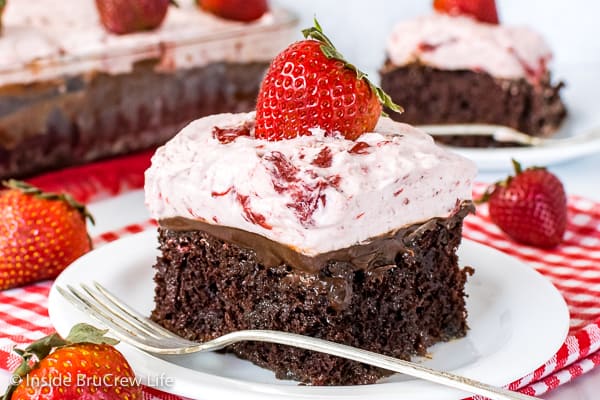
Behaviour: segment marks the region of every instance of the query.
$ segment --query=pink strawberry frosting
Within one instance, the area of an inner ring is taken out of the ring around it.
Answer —
[[[471,161],[435,145],[430,136],[408,125],[381,118],[374,132],[363,134],[356,142],[340,137],[326,137],[320,129],[312,129],[313,135],[272,142],[253,137],[254,113],[213,115],[194,121],[156,152],[146,173],[146,204],[152,216],[159,220],[172,217],[181,217],[250,231],[287,245],[307,255],[313,255],[350,246],[410,224],[421,222],[434,217],[446,217],[455,212],[458,202],[471,199],[471,185],[477,170]]]
[[[466,69],[486,72],[496,77],[512,79],[523,78],[535,80],[546,71],[546,66],[552,57],[552,52],[539,34],[527,28],[483,23],[466,16],[451,16],[438,13],[398,23],[395,27],[387,42],[387,53],[392,64],[400,66],[415,62],[441,69],[452,70]]]

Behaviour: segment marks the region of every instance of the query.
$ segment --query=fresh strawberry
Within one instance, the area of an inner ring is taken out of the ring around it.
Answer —
[[[495,0],[434,0],[433,8],[438,11],[452,15],[469,15],[482,22],[494,24],[498,24],[499,20]]]
[[[249,22],[257,19],[264,15],[268,10],[267,0],[197,0],[198,5],[205,11],[226,19],[228,19],[245,22]]]
[[[523,171],[519,163],[513,160],[516,175],[507,179],[506,181],[494,184],[488,189],[482,201],[488,201],[490,217],[495,224],[516,241],[535,246],[547,248],[555,247],[561,242],[566,228],[567,218],[567,208],[566,195],[562,184],[556,176],[544,168],[530,168]]]
[[[173,0],[96,0],[96,6],[99,13],[101,23],[108,31],[118,34],[123,34],[154,29],[160,26],[165,18],[169,5],[174,4]]]
[[[91,249],[91,245],[86,226],[86,217],[93,223],[93,219],[83,205],[79,204],[68,195],[63,194],[45,193],[38,189],[23,182],[12,180],[4,184],[9,188],[0,192],[0,290],[22,285],[40,280],[54,278],[73,261]]]
[[[255,136],[262,139],[277,140],[293,138],[299,135],[310,135],[311,128],[320,128],[330,135],[338,132],[352,141],[365,132],[372,131],[382,112],[382,103],[390,109],[398,112],[402,109],[393,103],[387,94],[367,80],[366,75],[352,65],[347,63],[323,32],[315,19],[315,27],[304,30],[303,34],[306,39],[292,44],[275,58],[270,66],[262,83],[257,100]]]
[[[24,400],[93,399],[111,400],[124,399],[133,400],[142,398],[141,387],[126,359],[114,346],[118,341],[104,336],[106,332],[85,324],[77,324],[71,331],[65,340],[55,333],[32,344],[23,350],[14,349],[24,359],[13,375],[12,384],[8,389],[2,400]]]

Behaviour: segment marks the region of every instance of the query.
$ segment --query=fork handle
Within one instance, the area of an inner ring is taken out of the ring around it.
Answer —
[[[446,372],[434,370],[415,363],[379,354],[369,351],[316,338],[286,332],[265,330],[244,330],[230,333],[210,341],[210,350],[215,350],[222,348],[234,343],[244,341],[253,341],[274,343],[291,346],[341,357],[411,376],[475,394],[484,396],[494,400],[530,400],[535,398],[527,395],[490,385]],[[200,343],[197,350],[209,350]]]
[[[488,136],[499,142],[515,142],[523,145],[536,146],[560,146],[570,144],[593,142],[600,138],[600,128],[594,128],[580,134],[564,138],[549,138],[533,136],[527,134],[506,126],[489,124],[475,124],[468,123],[464,124],[450,124],[422,125],[416,126],[432,136],[462,136],[466,135],[475,136]]]

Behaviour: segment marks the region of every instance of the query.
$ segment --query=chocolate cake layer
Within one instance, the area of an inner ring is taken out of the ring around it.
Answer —
[[[393,99],[397,104],[401,104],[405,110],[404,114],[390,113],[391,117],[401,122],[417,125],[426,124],[465,123],[484,123],[505,125],[535,136],[549,136],[559,128],[567,113],[566,109],[560,97],[561,84],[552,85],[549,72],[534,84],[524,79],[513,80],[496,78],[484,72],[476,72],[469,70],[442,70],[415,63],[400,67],[393,65],[388,61],[381,72],[381,86]],[[435,140],[451,145],[469,147],[499,147],[507,145],[494,141],[491,137],[463,136],[438,136]]]
[[[184,229],[182,225],[169,224],[173,229],[160,225],[159,236],[161,254],[155,266],[155,308],[152,313],[152,319],[187,339],[204,341],[239,329],[270,329],[293,332],[334,341],[405,359],[417,354],[425,355],[427,347],[437,342],[464,336],[467,330],[464,285],[471,268],[459,269],[456,253],[461,238],[462,220],[472,208],[472,203],[464,203],[452,217],[435,219],[407,227],[391,234],[392,242],[403,244],[394,247],[361,245],[329,254],[330,258],[316,270],[290,265],[286,262],[264,264],[260,261],[267,259],[262,252],[274,250],[281,255],[281,246],[273,242],[259,244],[256,250],[250,247],[256,235],[248,234],[243,245],[222,239],[223,233]],[[226,349],[272,371],[281,379],[292,379],[311,385],[343,385],[372,383],[391,372],[344,359],[280,345],[260,343],[240,343]],[[348,252],[360,253],[366,250],[375,254],[369,263],[355,263],[356,258],[342,254]],[[371,243],[386,243],[388,238],[375,238]]]
[[[191,69],[165,73],[155,71],[155,60],[137,63],[130,74],[110,75],[101,73],[77,76],[49,82],[0,87],[0,179],[11,177],[22,177],[46,170],[84,163],[111,156],[125,154],[153,147],[165,142],[190,121],[199,117],[217,113],[249,111],[254,108],[259,86],[268,63],[237,64],[233,63],[217,63]]]

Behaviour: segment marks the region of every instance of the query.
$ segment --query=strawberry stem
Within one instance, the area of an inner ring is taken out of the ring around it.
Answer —
[[[475,204],[481,204],[489,201],[490,198],[498,187],[504,187],[508,186],[514,177],[509,175],[506,179],[496,182],[487,187],[484,193],[481,198],[475,200]],[[523,171],[522,167],[520,163],[514,159],[511,159],[512,164],[515,172],[515,176],[521,174]]]
[[[488,186],[486,189],[486,190],[480,198],[476,199],[474,199],[474,203],[477,205],[483,204],[489,201],[490,198],[494,188],[492,186]]]
[[[65,340],[71,344],[78,343],[86,343],[117,345],[119,341],[115,339],[104,336],[109,331],[106,329],[102,330],[95,327],[91,325],[84,323],[80,323],[73,326]]]
[[[379,87],[375,85],[368,79],[368,75],[360,70],[355,66],[347,62],[344,57],[335,47],[329,38],[325,35],[321,26],[315,16],[314,21],[314,26],[301,31],[306,39],[312,39],[321,42],[321,50],[327,58],[337,60],[343,62],[346,67],[356,72],[357,78],[362,79],[367,83],[376,95],[382,105],[389,109],[398,113],[402,113],[404,111],[402,107],[394,103],[389,95]],[[383,113],[385,117],[387,115]]]
[[[517,175],[522,173],[522,167],[520,163],[514,159],[511,159],[513,166],[514,169],[516,174]]]
[[[44,358],[51,352],[53,348],[65,346],[68,342],[62,338],[56,333],[54,333],[36,341],[32,343],[24,350],[24,354],[31,354],[35,356],[39,360]]]
[[[78,202],[70,195],[66,193],[56,194],[58,193],[47,193],[36,187],[25,182],[13,179],[1,182],[5,187],[21,191],[24,194],[34,196],[38,198],[53,201],[63,201],[80,213],[84,219],[88,219],[93,226],[95,224],[95,220],[84,205]]]
[[[6,4],[6,0],[0,0],[0,35],[2,32],[3,26],[2,21],[2,17],[4,9]]]

